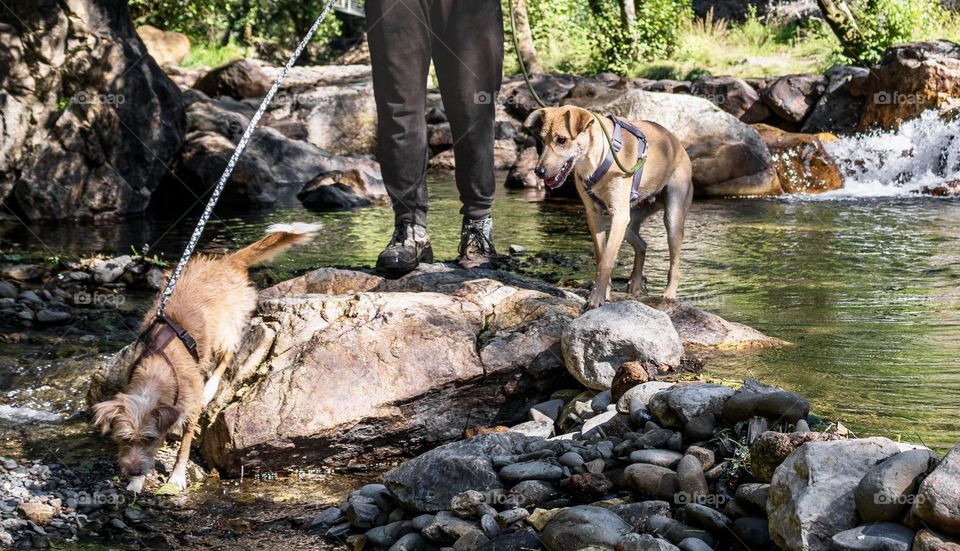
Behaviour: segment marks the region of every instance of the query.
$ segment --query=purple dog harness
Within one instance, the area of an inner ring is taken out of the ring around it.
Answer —
[[[639,129],[627,122],[608,114],[607,116],[613,124],[612,149],[608,149],[604,160],[594,173],[585,179],[585,193],[606,212],[610,212],[607,204],[593,191],[593,187],[597,185],[607,173],[615,162],[614,156],[621,150],[623,144],[622,139],[622,130],[626,130],[638,140],[638,161],[646,158],[648,144],[645,135]],[[640,199],[640,184],[643,172],[643,166],[633,175],[630,202],[632,204]]]

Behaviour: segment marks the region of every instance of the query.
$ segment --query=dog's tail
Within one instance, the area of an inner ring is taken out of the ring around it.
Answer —
[[[314,224],[296,222],[287,224],[274,224],[268,227],[264,238],[230,255],[231,259],[247,267],[269,260],[291,246],[310,240],[316,232],[323,228],[322,224]]]

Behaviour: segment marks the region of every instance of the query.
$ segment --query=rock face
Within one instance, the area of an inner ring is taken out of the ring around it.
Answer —
[[[915,118],[925,110],[936,109],[942,113],[960,107],[960,44],[945,40],[937,40],[896,45],[886,51],[877,65],[871,68],[866,84],[866,102],[860,122],[861,130],[876,127],[887,129],[897,128],[903,121]]]
[[[764,89],[762,96],[764,101],[773,113],[790,123],[800,123],[809,115],[825,90],[825,78],[819,75],[802,74],[800,75],[788,75],[779,78]]]
[[[221,204],[231,206],[264,206],[283,201],[290,202],[303,189],[312,205],[323,204],[323,209],[350,208],[372,204],[374,199],[385,195],[378,165],[370,160],[353,157],[338,157],[302,141],[289,139],[274,128],[260,127],[256,131],[233,173],[221,199]],[[189,204],[206,193],[212,183],[218,180],[255,110],[248,105],[226,98],[211,100],[197,91],[185,95],[189,103],[187,114],[189,132],[182,151],[173,168],[176,180],[158,192],[158,202],[176,204],[186,200]],[[317,190],[324,185],[334,185],[331,189]],[[183,193],[185,185],[192,193]]]
[[[769,491],[767,510],[771,537],[777,545],[785,549],[809,551],[827,551],[831,549],[831,538],[838,533],[855,527],[857,523],[854,495],[857,485],[867,471],[877,463],[899,452],[895,443],[885,438],[868,438],[856,440],[844,440],[829,442],[809,442],[795,452],[776,470]]]
[[[960,444],[949,452],[931,474],[924,479],[920,486],[913,509],[913,514],[935,528],[947,533],[960,536]]]
[[[372,155],[376,152],[377,138],[377,115],[370,66],[323,66],[294,68],[288,75],[275,102],[271,105],[265,118],[266,124],[291,133],[290,137],[302,138],[313,145],[337,155]],[[272,81],[281,69],[264,67],[264,71]]]
[[[182,33],[169,31],[164,31],[150,25],[143,25],[137,28],[137,32],[146,46],[149,53],[161,67],[168,65],[175,65],[181,62],[191,51],[191,45],[188,37]]]
[[[765,124],[758,124],[753,127],[759,131],[771,153],[781,186],[784,192],[814,194],[843,188],[843,178],[838,166],[830,154],[826,151],[819,135],[786,132]]]
[[[869,73],[868,69],[856,67],[834,66],[825,73],[826,86],[823,94],[806,120],[802,129],[804,133],[830,132],[835,133],[851,133],[856,131],[859,126],[860,118],[866,99],[864,95],[864,85]]]
[[[609,303],[586,313],[571,323],[564,332],[562,340],[563,354],[568,371],[579,381],[589,388],[600,390],[609,389],[617,370],[624,362],[633,361],[647,362],[662,367],[666,370],[679,365],[683,350],[679,337],[668,316],[639,302],[631,301]]]
[[[259,316],[255,318],[235,361],[233,374],[214,403],[213,421],[202,431],[202,451],[210,463],[227,472],[238,472],[240,465],[283,467],[308,464],[369,464],[391,457],[399,457],[459,437],[467,427],[508,424],[525,419],[528,408],[545,399],[564,370],[557,350],[562,328],[579,313],[582,303],[578,297],[552,295],[534,288],[515,287],[468,272],[429,265],[395,282],[358,272],[322,269],[262,292]],[[540,314],[530,321],[531,311]]]
[[[659,123],[676,135],[684,145],[692,161],[694,182],[698,194],[705,196],[766,195],[781,193],[769,152],[756,131],[707,100],[691,96],[656,93],[632,89],[624,92],[618,91],[605,93],[594,98],[573,98],[566,100],[565,104],[573,103],[600,113],[611,113],[631,119],[648,120]]]
[[[770,347],[784,345],[783,341],[766,335],[752,328],[742,324],[728,321],[716,315],[684,303],[651,296],[643,298],[644,304],[666,313],[670,318],[684,346],[707,347],[724,350],[759,347]]]
[[[862,520],[866,522],[899,522],[908,510],[922,478],[933,469],[937,462],[937,455],[929,450],[917,449],[902,452],[872,467],[858,484],[855,495],[856,506]]]
[[[741,79],[733,77],[707,77],[693,82],[691,88],[690,93],[713,102],[722,109],[746,123],[757,123],[767,118],[770,113],[758,94],[751,86]]]
[[[754,475],[760,482],[769,483],[773,478],[776,469],[796,450],[808,442],[818,442],[838,440],[839,436],[831,434],[814,432],[803,432],[783,433],[768,431],[761,434],[759,438],[752,444],[750,451],[752,466]]]
[[[0,12],[0,137],[0,201],[31,219],[58,218],[100,218],[143,212],[183,139],[185,128],[181,95],[175,84],[164,75],[137,34],[124,2],[38,0],[34,2],[17,2]]]
[[[491,462],[492,456],[521,454],[526,451],[525,446],[531,439],[514,432],[506,432],[480,435],[468,440],[443,445],[397,467],[384,475],[384,482],[391,495],[405,509],[412,512],[431,513],[447,509],[454,497],[463,492],[480,488],[488,491],[503,488],[498,475]]]
[[[238,100],[246,98],[261,98],[266,95],[272,83],[270,77],[255,63],[249,60],[241,59],[216,68],[208,72],[195,83],[194,88],[213,98],[228,96]]]

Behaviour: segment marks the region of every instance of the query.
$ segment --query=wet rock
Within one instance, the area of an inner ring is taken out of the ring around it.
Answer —
[[[600,390],[608,389],[618,368],[626,361],[645,361],[668,370],[679,365],[683,350],[680,340],[668,316],[635,301],[613,302],[589,311],[571,322],[563,332],[562,341],[563,355],[568,371],[578,380],[587,387]]]
[[[735,77],[722,76],[718,77],[707,77],[693,81],[691,87],[691,94],[711,101],[728,113],[747,123],[757,123],[767,118],[771,114],[757,92],[743,80]]]
[[[753,126],[759,131],[771,153],[781,186],[785,193],[815,194],[843,188],[843,176],[837,163],[824,147],[824,135],[791,133],[764,124],[758,124]]]
[[[563,469],[559,466],[550,463],[539,461],[532,461],[534,462],[517,463],[503,467],[500,471],[499,475],[503,481],[509,484],[515,484],[522,481],[529,480],[546,480],[544,481],[559,480],[563,475]]]
[[[297,197],[305,207],[312,210],[325,211],[346,210],[389,202],[382,180],[375,178],[371,178],[369,173],[362,172],[358,170],[349,170],[345,172],[337,171],[319,175],[308,183],[297,193]]]
[[[642,362],[625,362],[617,369],[611,384],[611,396],[613,401],[618,402],[628,390],[636,386],[649,381],[651,376],[646,365]],[[655,373],[657,368],[654,364],[651,368]]]
[[[876,127],[887,129],[897,128],[902,121],[915,118],[928,109],[940,110],[941,114],[956,106],[955,98],[960,96],[960,44],[946,40],[906,43],[893,46],[885,51],[877,65],[871,67],[865,86],[866,103],[860,121],[860,130]]]
[[[488,490],[503,487],[489,459],[491,455],[516,453],[522,450],[528,438],[514,433],[494,433],[475,437],[470,440],[448,444],[430,451],[389,471],[384,477],[384,482],[394,499],[407,510],[421,512],[434,512],[442,510],[448,506],[452,498],[463,491],[481,488]]]
[[[705,99],[686,95],[663,94],[633,89],[625,91],[613,91],[593,99],[571,100],[564,103],[573,103],[599,113],[610,113],[636,120],[650,120],[671,129],[685,147],[693,165],[693,178],[697,193],[704,196],[760,195],[780,193],[780,189],[768,152],[757,132],[731,115]]]
[[[902,452],[887,459],[868,470],[858,485],[855,494],[856,509],[864,522],[898,522],[909,509],[921,481],[936,465],[938,460],[936,454],[929,450],[917,449]]]
[[[752,517],[743,517],[735,520],[731,528],[733,533],[739,541],[744,543],[747,549],[760,551],[765,550],[774,549],[773,543],[769,534],[769,528],[767,519]]]
[[[861,526],[835,534],[832,538],[833,549],[837,551],[910,551],[913,546],[915,531],[899,524],[891,523],[878,523]]]
[[[629,459],[635,463],[645,463],[668,468],[675,468],[676,466],[684,456],[680,453],[672,450],[652,449],[644,449],[631,452]]]
[[[936,468],[923,481],[920,485],[912,511],[913,515],[926,522],[929,526],[950,534],[960,535],[960,444],[950,450]]]
[[[272,83],[270,77],[256,64],[248,60],[241,59],[216,68],[208,72],[195,83],[194,88],[213,98],[228,96],[238,100],[246,98],[261,98],[266,95]]]
[[[648,498],[665,501],[673,503],[679,488],[679,481],[677,477],[677,473],[667,468],[649,464],[637,463],[625,467],[624,472],[624,477],[628,486],[637,493]]]
[[[716,538],[706,531],[690,527],[678,521],[668,517],[662,516],[652,516],[647,523],[647,530],[650,534],[662,537],[676,544],[688,538],[694,538],[705,542],[712,548],[716,542]]]
[[[770,487],[767,508],[770,525],[770,534],[774,542],[781,547],[817,551],[830,550],[832,535],[854,527],[857,523],[854,496],[857,485],[870,468],[899,451],[895,443],[885,438],[868,438],[855,440],[843,440],[824,442],[808,442],[791,455],[777,468]]]
[[[773,431],[769,431],[762,434],[750,448],[751,464],[754,476],[761,482],[768,483],[772,480],[775,470],[791,453],[807,442],[817,442],[837,440],[842,438],[834,434],[808,432],[798,433],[781,433]]]
[[[650,400],[648,407],[661,424],[666,427],[681,429],[693,418],[709,413],[718,414],[722,411],[724,404],[735,392],[731,389],[721,385],[705,383],[694,383],[696,384],[680,385],[671,389],[657,393]]]
[[[184,136],[182,94],[148,53],[130,18],[126,4],[103,4],[89,0],[81,0],[69,4],[32,2],[13,5],[5,12],[5,21],[15,21],[16,25],[4,24],[0,30],[0,42],[3,48],[0,118],[3,122],[3,154],[0,158],[0,201],[27,219],[104,218],[144,212],[181,144]]]
[[[826,79],[819,75],[804,74],[800,75],[789,75],[781,77],[776,80],[762,92],[763,100],[773,113],[788,122],[800,123],[810,114],[826,88]]]
[[[869,69],[857,67],[834,66],[825,73],[826,85],[825,91],[804,123],[802,132],[807,133],[829,132],[836,133],[851,133],[857,130],[866,100],[864,88],[869,74]]]
[[[626,535],[617,545],[616,551],[676,551],[679,549],[669,542],[663,539],[657,538],[648,534],[639,534],[634,533]]]
[[[631,526],[615,514],[603,508],[587,505],[582,505],[569,508],[558,513],[544,528],[541,534],[541,539],[548,549],[582,549],[591,545],[609,549],[613,548],[624,536],[632,531]]]

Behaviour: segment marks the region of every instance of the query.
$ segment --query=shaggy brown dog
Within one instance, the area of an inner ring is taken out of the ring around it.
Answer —
[[[200,256],[188,262],[165,309],[166,317],[189,333],[196,342],[195,354],[176,336],[170,325],[156,322],[156,303],[144,321],[146,350],[132,370],[128,386],[113,398],[95,405],[93,409],[93,424],[112,437],[119,447],[119,465],[123,474],[133,477],[127,489],[140,493],[147,474],[153,469],[155,452],[163,445],[166,435],[174,429],[184,429],[177,460],[168,482],[182,491],[186,486],[186,467],[193,435],[201,410],[215,395],[221,377],[239,345],[244,330],[257,304],[257,292],[247,277],[249,267],[273,257],[292,245],[308,240],[321,226],[309,224],[276,224],[268,228],[266,237],[239,251],[222,257]]]

